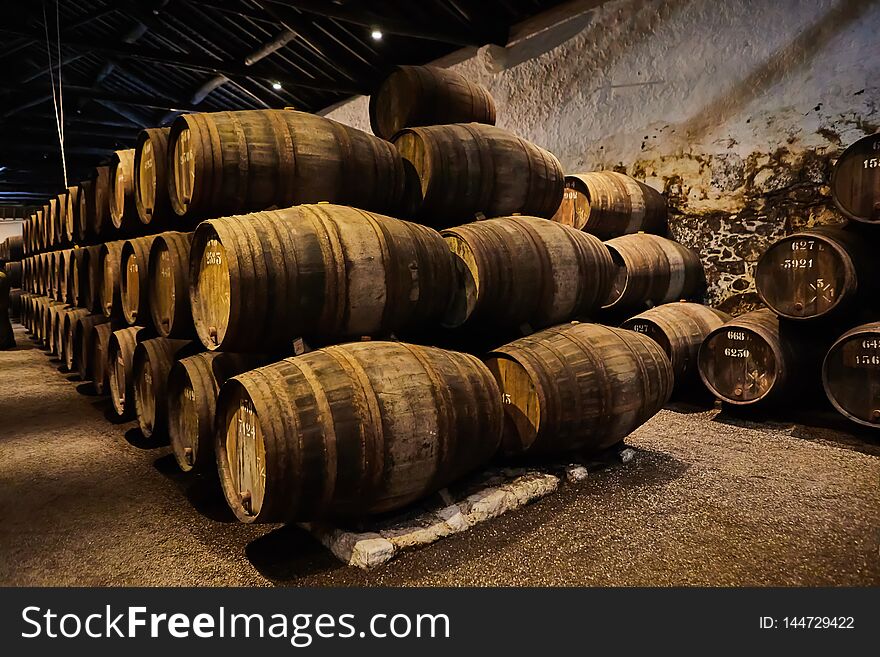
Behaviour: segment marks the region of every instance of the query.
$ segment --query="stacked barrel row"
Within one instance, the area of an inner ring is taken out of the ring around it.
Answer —
[[[880,248],[880,233],[876,224],[880,216],[880,166],[875,155],[880,149],[880,136],[874,135],[860,140],[848,148],[835,165],[832,188],[834,202],[851,220],[846,224],[813,228],[783,237],[771,245],[758,260],[755,277],[757,291],[766,307],[733,319],[707,337],[699,356],[701,375],[707,386],[724,402],[741,407],[766,408],[794,402],[810,406],[824,393],[835,409],[855,423],[880,429],[880,268],[876,254]]]
[[[100,173],[79,187],[70,248],[46,225],[55,222],[51,206],[32,221],[27,237],[25,323],[36,337],[111,400],[118,414],[136,416],[145,440],[158,444],[167,433],[182,470],[217,472],[228,503],[242,521],[309,520],[385,512],[425,497],[499,454],[524,456],[596,451],[613,446],[660,409],[670,395],[675,378],[668,353],[649,336],[588,322],[616,303],[632,311],[699,293],[703,273],[695,254],[665,238],[610,228],[601,238],[566,223],[552,220],[564,195],[564,175],[554,155],[494,125],[494,102],[485,90],[450,72],[428,67],[402,67],[382,86],[371,112],[379,138],[313,115],[283,109],[182,115],[169,129],[145,130],[133,154],[118,153],[104,195]]]

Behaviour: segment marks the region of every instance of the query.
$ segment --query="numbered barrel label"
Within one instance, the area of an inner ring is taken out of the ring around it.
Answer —
[[[208,266],[221,265],[223,262],[221,247],[219,241],[215,239],[209,239],[205,248],[205,264]]]

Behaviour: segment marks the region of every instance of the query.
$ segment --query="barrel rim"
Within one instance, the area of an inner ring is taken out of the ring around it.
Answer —
[[[837,186],[838,183],[837,178],[839,173],[840,165],[857,147],[871,139],[876,139],[880,140],[880,131],[871,135],[865,135],[849,145],[837,159],[833,168],[830,182],[831,196],[834,203],[837,208],[844,216],[855,221],[865,224],[873,225],[880,224],[880,219],[873,219],[861,217],[854,214],[848,209],[843,206],[838,199]]]
[[[856,416],[840,405],[833,394],[828,381],[828,373],[829,359],[834,351],[842,347],[844,342],[852,338],[862,334],[870,330],[874,330],[880,332],[880,322],[871,322],[854,327],[839,337],[830,347],[823,358],[821,372],[823,389],[828,399],[836,410],[842,415],[848,419],[860,425],[871,428],[876,430],[880,430],[880,422],[873,423]]]
[[[231,295],[225,318],[221,338],[220,327],[217,327],[217,338],[214,342],[210,338],[210,333],[204,325],[202,318],[195,313],[196,299],[198,295],[198,272],[200,268],[205,246],[212,237],[217,240],[219,244],[225,248],[221,234],[217,220],[207,220],[198,225],[192,236],[189,261],[189,287],[188,292],[194,328],[200,342],[210,351],[215,351],[223,348],[229,334],[230,320],[239,310],[235,307],[239,301],[237,295]],[[235,277],[232,266],[227,266],[230,282],[230,289],[235,289],[232,284]],[[226,249],[226,255],[235,252]],[[226,264],[229,265],[229,257]]]
[[[187,461],[184,452],[185,445],[179,429],[178,415],[181,411],[180,396],[187,385],[193,387],[192,378],[189,368],[189,358],[198,358],[199,354],[188,358],[182,358],[174,362],[169,372],[166,387],[167,413],[167,420],[169,439],[175,459],[179,468],[184,472],[193,471],[197,466]],[[198,447],[200,443],[198,432],[201,427],[201,423],[196,413],[197,427],[197,434],[193,440],[192,436],[187,437],[188,442]]]
[[[193,208],[193,200],[196,195],[194,182],[192,198],[186,205],[182,206],[179,201],[176,183],[175,166],[175,156],[178,139],[184,130],[189,131],[191,139],[198,131],[196,127],[197,115],[189,114],[182,114],[171,123],[168,139],[166,158],[167,178],[166,182],[168,195],[171,207],[174,213],[180,217],[192,217],[198,210]],[[199,164],[199,159],[194,157],[193,162],[194,171]],[[200,175],[196,174],[195,179],[199,179]]]

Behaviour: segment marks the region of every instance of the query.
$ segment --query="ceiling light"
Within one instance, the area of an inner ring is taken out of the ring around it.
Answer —
[[[383,35],[383,33],[379,30],[378,29],[374,29],[371,33],[372,38],[377,41],[382,39]]]
[[[272,83],[272,88],[277,91],[282,89],[282,86],[280,82],[277,81]]]

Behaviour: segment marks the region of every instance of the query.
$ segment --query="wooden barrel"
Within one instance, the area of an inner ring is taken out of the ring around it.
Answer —
[[[40,286],[41,284],[40,292],[48,297],[52,297],[51,276],[51,268],[52,252],[45,252],[40,255],[41,279]]]
[[[79,246],[74,248],[65,250],[62,257],[61,285],[63,298],[61,299],[73,305],[79,305],[74,296],[74,282],[75,270],[77,266],[75,252],[79,250]]]
[[[92,234],[98,238],[106,239],[110,235],[112,226],[110,215],[110,181],[109,166],[97,166],[93,176],[93,190],[89,197],[89,218]]]
[[[107,362],[109,385],[108,391],[115,411],[119,417],[130,417],[135,414],[133,363],[134,352],[138,342],[145,334],[140,333],[145,329],[139,326],[113,331],[109,338]]]
[[[496,378],[503,398],[505,414],[504,449],[508,454],[553,455],[576,451],[598,451],[614,445],[658,412],[670,397],[674,382],[672,367],[665,353],[653,340],[637,333],[595,324],[573,323],[547,329],[514,341],[489,353],[485,362]]]
[[[506,217],[476,222],[443,231],[443,235],[453,254],[460,274],[454,302],[444,321],[447,326],[456,327],[467,323],[515,327],[526,324],[538,329],[598,310],[610,291],[613,267],[609,252],[598,238],[551,221],[535,217]]]
[[[880,223],[880,132],[862,138],[849,146],[836,162],[832,175],[831,184],[832,197],[839,210],[852,220],[868,223]]]
[[[44,312],[43,317],[42,340],[44,348],[48,351],[50,355],[56,355],[55,334],[55,330],[58,312],[67,307],[63,302],[59,302],[51,299]]]
[[[563,198],[553,220],[589,233],[606,240],[624,235],[642,232],[663,235],[667,232],[667,205],[665,197],[654,189],[624,174],[612,171],[601,171],[566,175]]]
[[[71,294],[75,305],[85,307],[95,312],[97,294],[93,295],[90,286],[91,277],[90,272],[92,266],[92,259],[94,259],[94,266],[97,266],[101,246],[91,246],[73,250],[73,267],[71,285]]]
[[[685,302],[677,302],[654,307],[623,322],[621,328],[637,332],[647,336],[659,344],[670,359],[677,388],[683,388],[699,383],[698,360],[699,350],[707,335],[731,319],[728,314],[700,304]]]
[[[150,252],[155,236],[147,236],[124,241],[121,252],[121,270],[120,293],[122,313],[129,325],[142,324],[148,324],[151,320],[149,301],[148,269]]]
[[[49,296],[56,300],[60,300],[59,289],[59,263],[61,251],[54,250],[48,253],[49,258],[48,263],[48,284]]]
[[[55,265],[56,289],[56,297],[58,300],[70,303],[70,281],[68,277],[68,272],[70,268],[70,263],[72,259],[72,249],[62,249],[56,253]]]
[[[838,411],[851,420],[864,426],[880,429],[880,321],[855,327],[847,332],[834,343],[824,359],[822,374],[823,387],[828,398]]]
[[[409,186],[417,198],[417,215],[420,220],[442,227],[446,227],[473,220],[477,212],[489,217],[519,214],[550,218],[557,211],[563,196],[564,177],[560,163],[551,153],[500,128],[474,123],[413,128],[408,128],[398,133],[393,140],[402,157],[411,164],[417,179]]]
[[[91,218],[91,213],[94,206],[94,183],[90,180],[85,180],[79,183],[79,190],[77,194],[78,204],[78,209],[75,215],[75,229],[77,241],[82,245],[95,238]]]
[[[92,270],[100,277],[99,281],[90,280],[90,285],[98,284],[101,311],[108,317],[121,317],[122,313],[120,293],[121,285],[120,286],[121,273],[120,269],[123,241],[116,241],[103,244],[100,251],[98,267]]]
[[[66,189],[62,193],[57,195],[56,211],[55,218],[55,225],[56,243],[60,246],[67,246],[70,242],[66,237],[68,198]]]
[[[135,410],[140,430],[145,438],[157,438],[167,435],[167,415],[168,407],[166,390],[169,373],[178,353],[192,342],[184,340],[176,340],[160,337],[145,340],[137,344],[132,361],[133,373]]]
[[[132,235],[142,231],[142,225],[139,220],[134,193],[134,149],[115,150],[109,168],[109,195],[108,202],[110,219],[117,232],[117,235]]]
[[[439,324],[455,291],[453,258],[441,235],[430,228],[343,206],[319,204],[201,222],[193,237],[190,260],[190,301],[198,337],[209,350],[260,352],[284,350],[295,337],[316,336],[325,341],[369,335],[382,335]]]
[[[148,272],[148,305],[153,324],[160,336],[180,338],[196,338],[189,297],[189,271],[190,250],[193,233],[167,232],[156,236],[150,250]]]
[[[167,152],[170,128],[147,128],[140,132],[135,150],[134,161],[134,179],[136,208],[141,222],[159,228],[169,225],[176,217],[168,193],[168,156]]]
[[[705,289],[704,269],[697,253],[676,242],[656,235],[637,234],[620,237],[604,242],[610,251],[616,270],[610,292],[603,308],[617,310],[639,310],[645,307],[695,297]]]
[[[491,460],[500,442],[503,417],[498,389],[489,371],[474,356],[402,343],[364,342],[325,348],[232,377],[220,390],[215,448],[221,482],[229,506],[242,522],[274,522],[341,517],[358,517],[394,510],[439,490],[461,476]]]
[[[248,211],[323,201],[343,203],[371,210],[393,212],[402,208],[406,194],[406,178],[402,159],[391,144],[369,134],[316,115],[286,110],[249,110],[243,111],[181,115],[173,124],[169,138],[168,190],[174,212],[185,217],[224,216]]]
[[[47,249],[55,249],[59,244],[59,237],[58,232],[60,228],[60,224],[57,217],[58,205],[57,197],[49,199],[47,205],[46,222],[46,243]]]
[[[92,380],[93,374],[93,368],[90,359],[93,327],[104,323],[110,331],[109,319],[102,314],[90,314],[76,318],[74,325],[72,337],[73,342],[72,349],[72,359],[73,367],[68,367],[78,371],[80,377],[83,381]],[[106,337],[109,339],[109,332]]]
[[[21,287],[22,281],[22,272],[23,266],[21,262],[6,262],[4,266],[4,270],[11,287]]]
[[[213,470],[216,466],[214,450],[214,423],[217,399],[220,388],[229,378],[268,363],[271,359],[264,355],[206,352],[181,359],[172,366],[167,385],[168,427],[171,444],[178,464],[183,471],[200,470]]]
[[[67,193],[65,197],[66,204],[65,208],[63,230],[65,241],[72,244],[77,238],[76,226],[77,222],[77,215],[79,211],[79,186],[74,185],[67,188]]]
[[[9,294],[9,310],[10,316],[14,319],[20,320],[21,314],[22,298],[24,291],[20,288],[11,288]]]
[[[25,255],[24,250],[24,238],[20,235],[11,235],[6,238],[6,259],[12,261],[19,261],[23,259]]]
[[[866,306],[880,307],[877,297],[880,292],[880,270],[876,263],[876,254],[864,237],[855,232],[837,227],[821,227],[786,236],[775,242],[759,259],[755,273],[756,288],[764,303],[782,317],[794,320],[807,320],[832,315],[840,315]]]
[[[743,406],[757,404],[766,405],[779,403],[790,397],[796,383],[799,357],[795,343],[790,339],[783,339],[780,334],[780,320],[774,312],[768,309],[762,309],[736,317],[710,333],[705,339],[699,353],[699,370],[702,381],[716,397],[727,403]]]
[[[494,125],[496,120],[496,110],[494,100],[485,88],[468,80],[463,76],[451,70],[432,66],[398,66],[382,83],[377,92],[370,96],[369,109],[370,122],[373,133],[385,139],[390,139],[403,128],[473,122]]]
[[[36,232],[37,252],[41,252],[47,248],[46,239],[46,234],[44,216],[47,212],[47,207],[45,206],[38,209],[36,215],[36,222],[35,226]]]
[[[113,365],[110,359],[109,346],[112,333],[112,327],[110,323],[94,325],[91,329],[88,348],[90,352],[88,356],[92,382],[95,392],[99,395],[109,394],[109,378]]]
[[[90,312],[84,308],[74,308],[68,307],[59,314],[56,337],[57,352],[63,364],[64,368],[68,371],[74,371],[75,368],[73,330],[77,319],[88,316]]]

